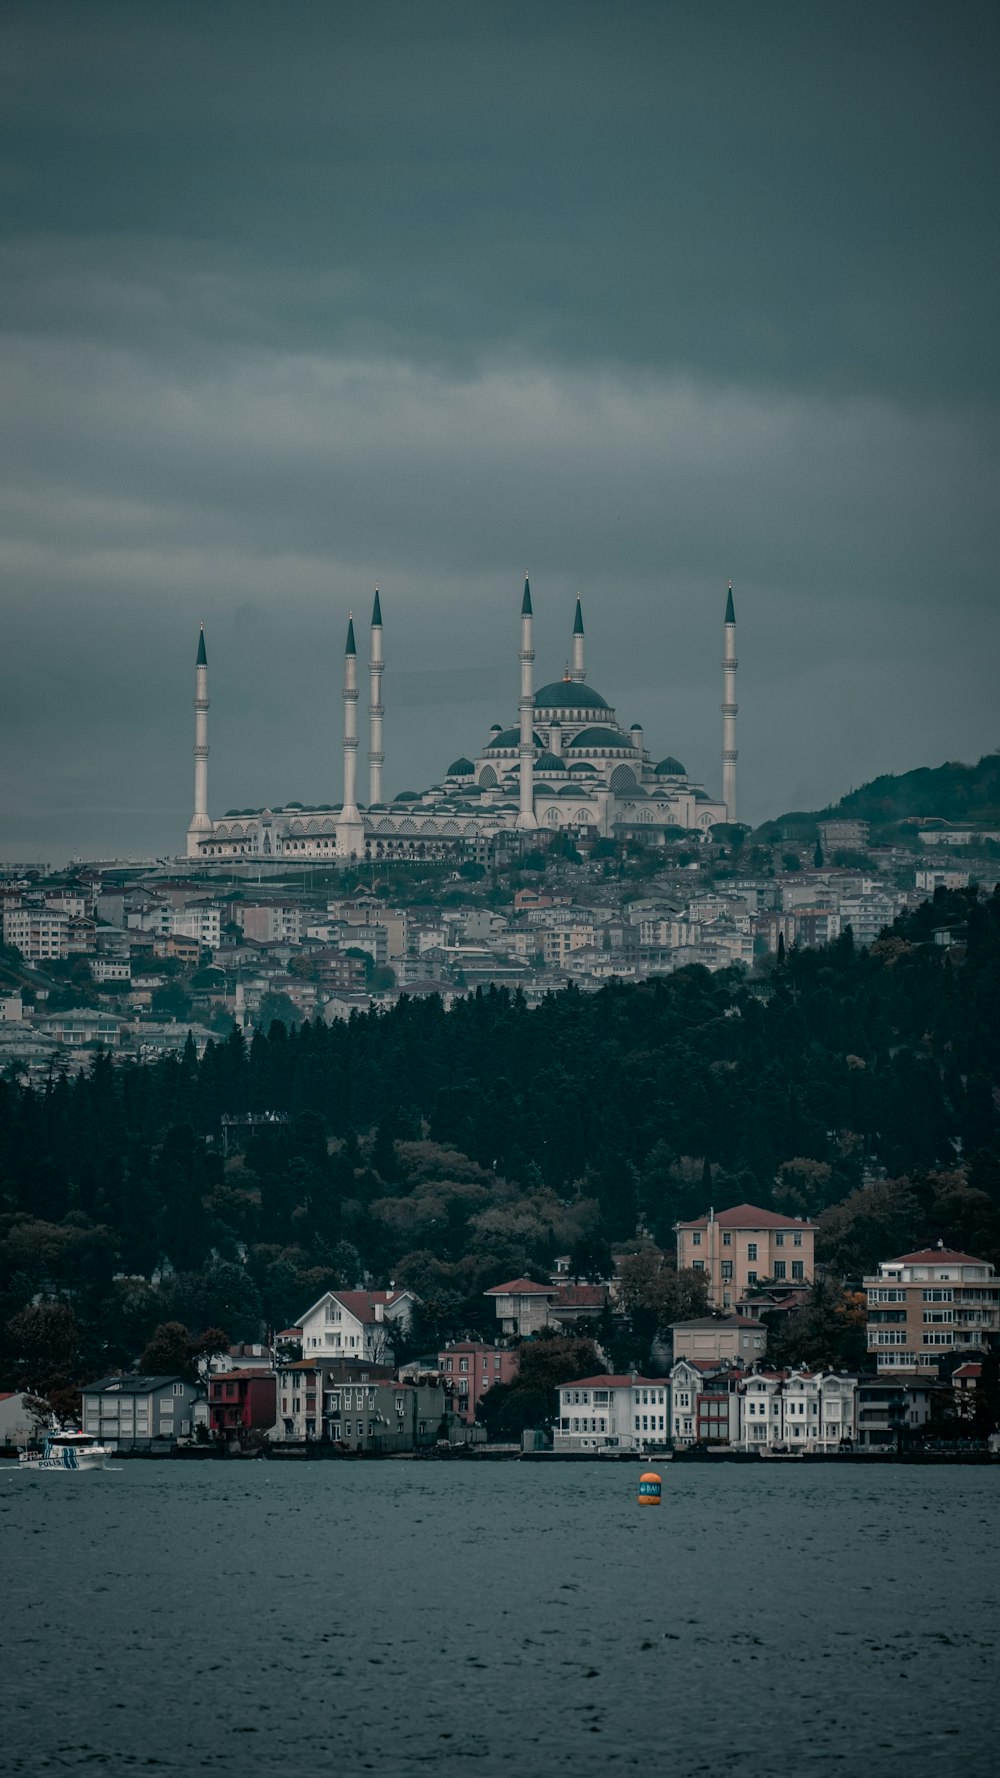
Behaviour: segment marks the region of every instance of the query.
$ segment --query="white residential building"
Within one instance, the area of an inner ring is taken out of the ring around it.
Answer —
[[[740,1384],[741,1421],[737,1447],[748,1450],[772,1449],[778,1446],[816,1451],[836,1451],[842,1442],[856,1437],[858,1379],[850,1374],[801,1371],[752,1373]]]
[[[416,1298],[411,1291],[383,1290],[326,1291],[295,1324],[301,1329],[303,1360],[321,1352],[325,1357],[349,1358],[382,1365],[392,1365],[394,1358],[392,1338],[394,1327],[402,1331],[409,1326]]]
[[[669,1436],[669,1384],[664,1377],[654,1379],[633,1375],[597,1375],[564,1384],[559,1388],[559,1417],[552,1435],[555,1452],[591,1452],[616,1449],[637,1450],[665,1446]]]
[[[67,958],[70,953],[70,935],[71,919],[67,913],[36,907],[14,907],[5,910],[3,916],[3,943],[17,948],[25,958],[34,961],[47,961]]]

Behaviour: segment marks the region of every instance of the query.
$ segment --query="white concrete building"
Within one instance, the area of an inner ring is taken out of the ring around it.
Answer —
[[[15,907],[3,910],[3,943],[17,948],[25,959],[36,961],[48,961],[67,958],[70,954],[71,918],[68,914],[39,907]]]
[[[670,1408],[669,1403],[670,1388],[666,1379],[627,1375],[596,1375],[559,1386],[559,1416],[552,1435],[555,1452],[597,1452],[603,1450],[641,1450],[665,1447],[669,1437]]]

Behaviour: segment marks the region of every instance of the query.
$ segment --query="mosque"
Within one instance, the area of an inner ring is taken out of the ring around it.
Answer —
[[[217,820],[208,814],[208,666],[204,633],[200,634],[196,666],[194,814],[187,833],[187,857],[205,860],[264,860],[308,864],[325,859],[411,859],[456,856],[485,862],[526,834],[566,831],[573,837],[640,838],[648,845],[662,844],[680,828],[704,837],[714,825],[736,821],[735,673],[735,612],[730,585],[724,618],[723,800],[690,779],[682,762],[670,755],[654,762],[639,724],[623,730],[607,700],[586,681],[583,611],[577,598],[569,665],[561,678],[534,689],[533,599],[526,579],[520,617],[520,698],[516,725],[494,724],[476,756],[455,759],[440,782],[424,792],[403,789],[389,803],[383,800],[382,702],[383,632],[380,595],[376,590],[371,622],[368,781],[368,804],[357,801],[358,731],[358,662],[353,619],[349,620],[344,661],[343,795],[340,803],[231,810]]]

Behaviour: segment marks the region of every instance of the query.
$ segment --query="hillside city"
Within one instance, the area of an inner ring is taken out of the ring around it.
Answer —
[[[80,1068],[98,1050],[147,1060],[182,1048],[190,1034],[200,1054],[212,1037],[282,1022],[341,1020],[409,998],[438,995],[445,1008],[475,990],[507,986],[532,1006],[570,984],[591,993],[610,980],[636,982],[694,965],[749,973],[791,949],[829,944],[849,927],[856,945],[869,946],[898,916],[943,890],[994,884],[1000,871],[1000,828],[914,820],[873,841],[870,822],[843,816],[812,823],[803,838],[800,817],[759,832],[717,826],[707,837],[680,833],[668,848],[561,834],[543,850],[500,850],[485,864],[474,857],[366,870],[300,869],[290,874],[265,864],[219,867],[98,863],[56,869],[14,864],[0,867],[3,949],[0,955],[0,1065],[39,1079],[56,1067]]]

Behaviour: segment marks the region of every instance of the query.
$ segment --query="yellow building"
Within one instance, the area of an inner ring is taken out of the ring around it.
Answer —
[[[705,1272],[708,1276],[708,1303],[715,1308],[730,1309],[753,1287],[768,1281],[800,1286],[812,1282],[816,1225],[799,1218],[785,1216],[747,1203],[715,1214],[711,1209],[702,1217],[676,1225],[678,1268]]]

